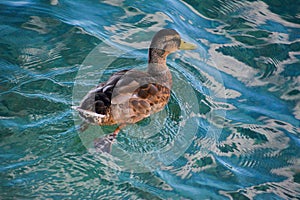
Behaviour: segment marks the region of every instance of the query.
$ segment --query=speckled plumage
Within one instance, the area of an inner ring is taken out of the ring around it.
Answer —
[[[148,67],[147,71],[129,70],[123,70],[115,73],[105,82],[101,83],[95,88],[88,92],[77,109],[81,117],[88,123],[99,125],[112,125],[116,124],[120,125],[113,134],[110,135],[105,138],[100,138],[95,141],[95,147],[100,149],[100,151],[110,152],[111,148],[111,143],[122,127],[126,125],[135,123],[163,109],[168,102],[170,97],[172,82],[172,78],[171,73],[166,64],[166,59],[167,55],[177,50],[183,45],[187,44],[181,40],[180,36],[174,29],[163,29],[156,34],[153,38],[149,50],[149,54]],[[192,50],[196,46],[187,46]]]

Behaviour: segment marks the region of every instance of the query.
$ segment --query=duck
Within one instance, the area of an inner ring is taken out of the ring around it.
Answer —
[[[184,41],[176,30],[172,29],[162,29],[156,33],[152,39],[148,52],[148,63],[147,70],[143,71],[132,69],[122,70],[112,74],[107,81],[101,83],[87,93],[78,106],[74,107],[86,124],[92,124],[101,126],[114,125],[118,126],[113,132],[102,137],[94,140],[94,146],[97,152],[110,153],[114,142],[121,129],[130,124],[136,123],[165,108],[170,98],[172,83],[172,75],[167,63],[167,56],[172,53],[178,50],[193,50],[198,47],[191,43]]]

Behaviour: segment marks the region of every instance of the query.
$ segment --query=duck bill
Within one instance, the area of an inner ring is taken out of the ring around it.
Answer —
[[[186,42],[183,40],[182,39],[179,47],[180,50],[193,50],[197,48],[198,47],[194,44]]]

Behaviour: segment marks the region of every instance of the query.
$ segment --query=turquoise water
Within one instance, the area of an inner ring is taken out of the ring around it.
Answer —
[[[59,0],[58,5],[51,5],[50,1],[27,0],[17,1],[1,0],[0,5],[0,138],[0,170],[1,176],[0,199],[195,199],[300,199],[300,130],[299,126],[300,112],[300,1],[289,0],[283,1],[254,1],[188,0],[182,1],[96,1],[89,0],[83,1]],[[123,130],[119,136],[111,156],[94,155],[90,150],[92,139],[112,131],[114,127],[102,127],[91,126],[84,132],[77,131],[81,122],[71,106],[78,104],[82,95],[100,81],[106,80],[109,74],[121,69],[134,68],[142,69],[147,64],[147,48],[154,33],[163,28],[174,28],[188,41],[196,43],[199,49],[188,52],[179,52],[169,56],[168,63],[174,78],[172,97],[166,109],[155,115]],[[122,157],[120,151],[134,156]],[[165,154],[164,147],[170,147],[171,151]],[[135,163],[139,158],[144,166]]]

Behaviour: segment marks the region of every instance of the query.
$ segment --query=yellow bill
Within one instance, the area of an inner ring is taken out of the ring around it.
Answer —
[[[179,48],[181,50],[193,50],[197,48],[198,47],[194,44],[186,42],[185,41],[181,39],[181,42]]]

